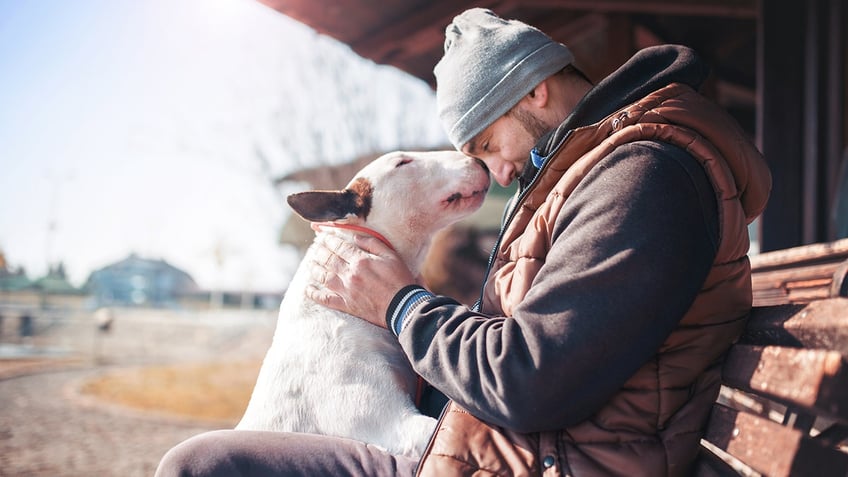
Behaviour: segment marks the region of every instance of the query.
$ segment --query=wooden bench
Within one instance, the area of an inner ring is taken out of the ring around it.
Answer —
[[[753,306],[762,306],[792,303],[808,303],[815,300],[838,296],[848,296],[848,238],[832,242],[814,244],[759,254],[751,257],[753,297]]]
[[[848,305],[847,280],[848,270],[848,240],[765,254],[754,266],[755,298],[754,307],[745,333],[729,352],[723,367],[723,388],[710,416],[695,474],[699,476],[848,476]],[[807,289],[804,293],[788,293],[801,289]],[[767,283],[773,284],[774,290],[768,290]]]

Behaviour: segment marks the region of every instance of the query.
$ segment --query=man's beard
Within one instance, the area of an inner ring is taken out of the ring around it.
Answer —
[[[540,119],[533,114],[520,107],[514,107],[506,113],[512,116],[520,123],[522,127],[533,139],[534,144],[538,142],[538,140],[553,128],[546,124]]]
[[[512,116],[520,123],[522,127],[533,139],[533,145],[537,144],[539,140],[553,128],[543,122],[543,121],[533,114],[520,107],[514,107],[506,113]],[[535,170],[535,166],[529,158],[525,163],[519,177],[526,178],[529,176],[531,171]]]

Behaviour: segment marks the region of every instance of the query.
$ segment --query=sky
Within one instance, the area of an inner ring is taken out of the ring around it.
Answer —
[[[0,248],[11,266],[24,268],[32,280],[45,274],[49,265],[62,262],[72,284],[80,287],[91,272],[135,253],[144,258],[161,259],[188,272],[203,289],[283,291],[299,259],[294,249],[278,244],[280,228],[289,215],[284,190],[272,186],[272,179],[301,167],[336,163],[379,150],[446,144],[436,120],[433,93],[421,80],[359,58],[346,47],[253,0],[0,0]],[[344,86],[328,71],[345,76],[353,85]],[[366,122],[369,131],[350,132]],[[355,115],[373,115],[368,122]]]

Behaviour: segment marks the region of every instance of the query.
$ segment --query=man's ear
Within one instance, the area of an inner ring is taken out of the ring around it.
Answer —
[[[362,215],[362,199],[354,192],[345,188],[345,190],[327,191],[316,190],[291,194],[287,198],[287,202],[294,211],[306,220],[312,222],[324,222],[341,220],[356,215]]]
[[[549,80],[547,78],[541,82],[522,99],[527,100],[534,108],[541,108],[545,107],[549,99],[549,94],[547,81]]]

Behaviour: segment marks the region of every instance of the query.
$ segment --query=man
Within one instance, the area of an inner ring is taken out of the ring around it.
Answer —
[[[771,177],[760,154],[732,118],[695,92],[707,70],[690,49],[671,45],[643,50],[595,87],[573,66],[570,50],[528,25],[500,18],[487,9],[471,9],[456,17],[446,30],[445,54],[435,69],[439,115],[454,147],[485,162],[500,185],[519,181],[519,190],[507,210],[478,308],[472,309],[420,287],[392,251],[370,237],[358,237],[355,247],[329,237],[310,293],[314,300],[392,329],[416,370],[427,382],[450,399],[426,455],[417,466],[421,475],[628,475],[687,475],[696,455],[699,439],[718,389],[721,358],[743,328],[751,303],[747,226],[765,207]],[[355,475],[354,461],[369,475],[409,474],[416,464],[320,437],[287,436],[303,444],[276,448],[269,442],[233,451],[237,437],[214,439],[219,450],[207,465],[262,462],[261,452],[283,454],[279,476],[314,471],[305,463],[308,452],[320,452],[322,464]],[[203,443],[186,446],[172,462],[189,462]]]

